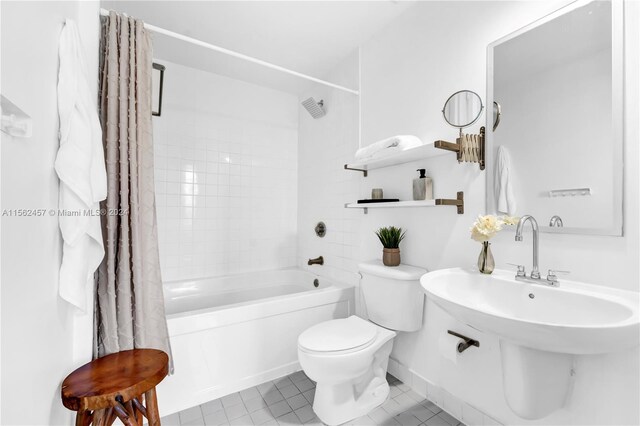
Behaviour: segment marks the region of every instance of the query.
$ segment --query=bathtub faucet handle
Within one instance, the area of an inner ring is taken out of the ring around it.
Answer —
[[[314,259],[309,259],[308,261],[308,265],[315,265],[313,264],[323,265],[324,263],[324,261],[323,256],[320,256]]]

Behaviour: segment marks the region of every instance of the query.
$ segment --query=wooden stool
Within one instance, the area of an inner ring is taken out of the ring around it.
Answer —
[[[117,417],[127,426],[142,426],[142,416],[147,418],[150,426],[160,425],[159,415],[155,387],[168,374],[168,355],[162,351],[153,349],[135,349],[108,355],[85,364],[67,376],[62,385],[61,398],[65,407],[76,412],[76,426],[97,425],[111,425]],[[144,394],[145,406],[141,403]]]

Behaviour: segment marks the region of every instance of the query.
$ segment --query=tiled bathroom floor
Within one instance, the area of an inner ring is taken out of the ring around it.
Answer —
[[[177,426],[262,425],[323,425],[315,415],[312,406],[315,390],[315,383],[308,379],[302,371],[295,373],[183,411],[161,419],[162,426]],[[393,376],[388,375],[388,380],[391,387],[390,398],[382,405],[367,415],[348,423],[350,425],[460,426],[464,425],[429,401],[421,397]]]

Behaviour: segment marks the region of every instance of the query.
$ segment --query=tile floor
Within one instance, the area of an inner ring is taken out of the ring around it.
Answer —
[[[300,371],[293,374],[191,408],[161,419],[163,426],[202,426],[239,425],[243,426],[254,425],[308,425],[319,426],[323,423],[315,416],[312,407],[316,384]],[[365,416],[347,423],[348,425],[465,426],[429,401],[421,397],[393,376],[387,375],[391,389],[389,399],[382,405]]]

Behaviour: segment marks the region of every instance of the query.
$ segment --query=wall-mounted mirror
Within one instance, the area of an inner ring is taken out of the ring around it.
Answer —
[[[488,46],[488,105],[494,105],[494,114],[487,114],[487,128],[492,129],[499,109],[499,126],[487,133],[487,208],[489,212],[517,215],[530,214],[537,218],[543,232],[607,235],[622,235],[623,181],[623,129],[622,2],[595,1],[574,3]]]
[[[445,103],[442,111],[445,121],[450,125],[461,129],[470,126],[480,118],[483,108],[482,100],[478,94],[469,90],[461,90],[451,95]]]

